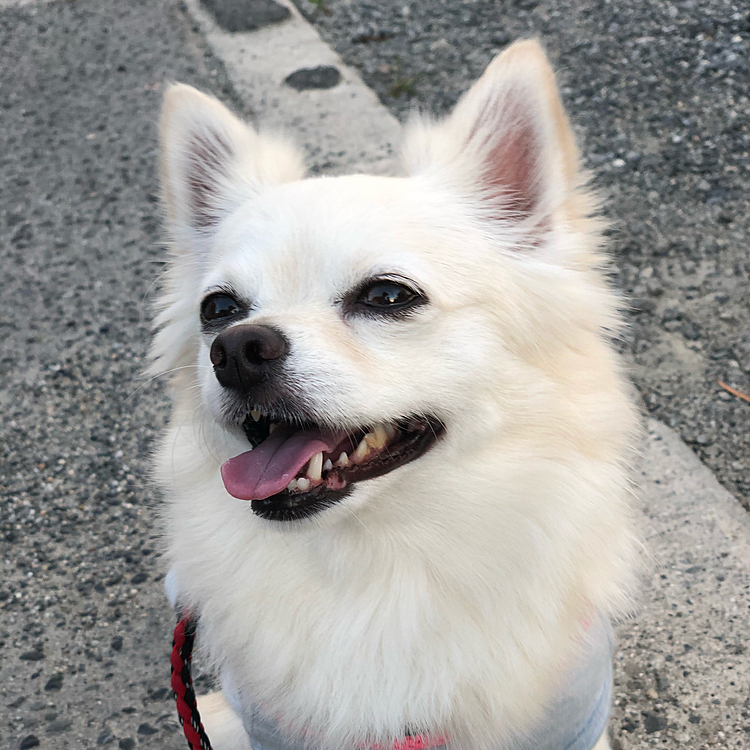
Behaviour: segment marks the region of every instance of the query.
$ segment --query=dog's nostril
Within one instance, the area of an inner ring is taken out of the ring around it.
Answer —
[[[263,340],[259,348],[259,354],[263,359],[268,361],[278,359],[285,355],[287,351],[287,344],[285,339],[276,332],[272,330],[271,335]]]
[[[257,340],[252,340],[247,342],[243,350],[243,354],[247,362],[254,365],[262,365],[266,358],[263,357],[261,349],[261,342]]]
[[[223,368],[227,362],[227,357],[225,347],[217,340],[215,340],[212,345],[210,351],[210,359],[215,368]]]
[[[271,328],[266,329],[259,327],[254,336],[246,342],[242,350],[242,353],[247,362],[253,365],[260,365],[280,358],[286,353],[287,347],[285,339]]]

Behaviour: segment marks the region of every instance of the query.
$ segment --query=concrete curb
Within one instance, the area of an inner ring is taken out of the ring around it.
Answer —
[[[394,145],[398,143],[400,124],[379,102],[376,95],[362,81],[356,72],[345,65],[339,56],[322,41],[313,27],[305,21],[292,3],[281,0],[291,11],[291,17],[284,22],[247,33],[229,33],[223,30],[201,6],[198,0],[186,0],[186,6],[215,54],[224,62],[228,75],[238,94],[257,117],[260,127],[288,133],[305,150],[309,166],[313,172],[324,171],[329,174],[362,171],[381,174],[391,172],[395,169]],[[283,81],[297,70],[331,65],[341,73],[341,81],[332,88],[297,91]]]
[[[750,517],[670,428],[650,419],[642,454],[639,521],[647,551],[654,561],[645,577],[638,615],[618,628],[621,647],[616,656],[615,701],[612,724],[613,750],[680,742],[690,748],[742,748],[750,730],[746,709],[750,709],[750,662],[744,646],[750,639]],[[382,174],[395,170],[394,145],[398,143],[400,126],[355,73],[321,39],[290,2],[291,20],[255,32],[230,34],[221,30],[199,5],[199,0],[187,0],[188,10],[202,30],[214,53],[222,60],[238,93],[265,126],[283,129],[305,147],[314,169],[332,173],[363,170]],[[340,70],[343,82],[330,90],[297,92],[283,83],[286,76],[299,68],[331,64]]]
[[[716,747],[737,748],[747,746],[747,710],[750,706],[750,660],[744,649],[750,638],[750,517],[672,430],[656,420],[649,420],[641,466],[639,525],[647,552],[654,558],[645,579],[637,615],[619,628],[620,648],[616,656],[615,735],[620,723],[620,747],[648,747],[658,735],[666,742],[680,742],[690,748]]]

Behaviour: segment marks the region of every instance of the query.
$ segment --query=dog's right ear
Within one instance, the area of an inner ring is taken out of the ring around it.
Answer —
[[[202,244],[211,236],[220,222],[248,199],[266,187],[301,178],[305,174],[302,160],[297,151],[283,141],[267,135],[260,135],[250,126],[242,122],[217,100],[183,84],[175,84],[168,89],[165,96],[160,127],[162,197],[167,213],[168,228],[178,251],[188,245]]]

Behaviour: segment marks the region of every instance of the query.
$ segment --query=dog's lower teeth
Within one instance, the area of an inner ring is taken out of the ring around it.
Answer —
[[[402,430],[395,423],[383,422],[372,426],[365,432],[360,430],[359,435],[363,435],[352,453],[341,451],[335,461],[332,454],[328,458],[323,451],[314,454],[285,487],[285,491],[291,493],[305,493],[315,488],[325,490],[339,490],[346,486],[351,477],[343,477],[334,470],[368,465],[369,469],[386,467],[392,453],[386,449],[396,443]],[[258,409],[251,409],[243,425],[252,449],[260,444],[279,428],[288,438],[292,426],[281,422],[273,422]],[[356,433],[348,435],[348,440],[353,443]],[[381,464],[377,465],[375,459],[381,457]]]
[[[312,481],[320,480],[322,475],[323,461],[323,455],[321,451],[312,457],[309,462],[306,474]]]
[[[348,456],[346,452],[342,452],[338,458],[335,465],[338,467],[345,467],[349,465],[349,460]]]

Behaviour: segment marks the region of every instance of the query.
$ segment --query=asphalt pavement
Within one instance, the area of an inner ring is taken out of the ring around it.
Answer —
[[[166,2],[81,0],[0,9],[0,232],[2,295],[0,314],[0,492],[0,726],[0,748],[47,747],[184,748],[168,686],[172,616],[161,592],[155,501],[149,480],[149,450],[166,417],[166,398],[158,382],[146,383],[141,375],[150,338],[151,297],[163,265],[156,192],[156,126],[164,81],[181,80],[227,97],[222,67],[205,49],[180,10]]]
[[[674,88],[682,86],[665,51],[634,84],[617,83],[617,40],[633,59],[637,50],[689,45],[711,30],[660,33],[657,41],[638,42],[627,26],[641,21],[625,4],[495,3],[466,3],[406,5],[332,3],[313,10],[317,27],[355,66],[348,68],[295,18],[249,36],[222,33],[192,0],[186,3],[86,0],[9,7],[0,2],[0,342],[0,564],[0,748],[183,747],[168,687],[168,657],[173,617],[161,594],[157,497],[149,482],[149,450],[168,413],[163,388],[140,377],[149,340],[150,299],[163,267],[156,196],[155,127],[164,80],[181,80],[212,92],[246,115],[258,112],[297,133],[316,172],[370,165],[382,172],[392,164],[396,122],[416,101],[443,110],[478,71],[490,52],[483,35],[500,7],[507,40],[544,21],[545,40],[562,69],[568,103],[589,148],[589,158],[619,223],[613,238],[620,283],[644,289],[628,345],[645,403],[684,436],[692,424],[709,431],[690,444],[737,496],[747,498],[747,406],[713,388],[714,376],[747,391],[747,255],[745,250],[748,98],[742,87],[747,36],[723,5],[655,6],[649,17],[685,30],[686,17],[715,19],[711,39],[734,75],[712,62],[682,100],[694,125],[665,125]],[[654,562],[646,568],[640,613],[620,627],[613,722],[614,750],[654,747],[741,748],[750,744],[750,662],[745,650],[750,637],[750,520],[666,425],[651,420],[642,467],[643,536]],[[345,87],[298,92],[282,83],[293,68],[316,64],[338,67]],[[637,160],[624,150],[639,127],[656,140]],[[398,32],[391,37],[376,24],[355,29],[351,19],[379,13]],[[682,162],[702,155],[707,192]],[[343,90],[354,102],[346,123],[336,122]],[[662,105],[636,94],[646,83],[662,97]],[[359,74],[376,89],[391,114],[360,83]],[[700,327],[698,339],[683,334],[688,320]],[[665,316],[664,300],[675,299],[678,310]],[[341,147],[354,131],[366,137]],[[642,194],[643,180],[660,200]],[[662,246],[642,239],[658,232]],[[683,259],[677,240],[692,248]],[[263,66],[251,56],[263,50]]]

